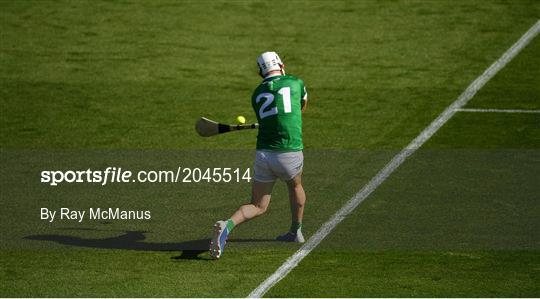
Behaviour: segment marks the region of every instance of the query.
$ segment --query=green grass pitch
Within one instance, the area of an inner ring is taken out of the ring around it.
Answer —
[[[238,114],[254,121],[249,99],[259,80],[255,60],[262,51],[275,50],[284,60],[288,72],[304,79],[311,99],[304,118],[306,211],[304,230],[308,237],[453,101],[460,93],[539,19],[539,1],[511,1],[59,1],[0,1],[0,164],[0,224],[0,297],[245,297],[299,248],[295,245],[271,241],[289,226],[288,196],[283,184],[276,186],[268,215],[235,229],[222,260],[213,261],[200,249],[207,241],[214,221],[226,217],[249,198],[249,184],[141,184],[98,187],[86,184],[52,187],[39,183],[39,171],[48,168],[73,168],[113,166],[161,168],[177,165],[196,167],[251,167],[256,131],[243,131],[203,139],[194,132],[194,122],[200,115],[231,124]],[[265,295],[272,297],[540,297],[540,114],[458,112],[289,274]],[[473,97],[466,108],[540,110],[540,37],[536,38]],[[38,220],[40,206],[78,208],[99,206],[152,210],[152,221],[46,222]]]

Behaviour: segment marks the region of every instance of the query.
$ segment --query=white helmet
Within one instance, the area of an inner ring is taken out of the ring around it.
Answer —
[[[281,67],[283,64],[280,58],[276,52],[265,52],[258,57],[257,62],[262,76],[264,76],[271,71],[277,71],[281,70]]]

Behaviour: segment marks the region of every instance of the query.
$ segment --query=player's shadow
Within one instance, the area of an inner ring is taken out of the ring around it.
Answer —
[[[197,259],[204,260],[209,258],[203,258],[198,255],[209,250],[210,239],[204,239],[187,241],[176,243],[143,242],[146,238],[144,231],[127,231],[123,234],[115,237],[97,239],[91,238],[85,238],[63,235],[30,235],[23,238],[31,240],[50,241],[65,245],[91,248],[114,249],[134,250],[143,251],[182,251],[181,255],[173,259]]]
[[[97,239],[91,238],[85,238],[63,235],[33,235],[24,237],[24,239],[46,241],[50,241],[65,245],[90,248],[117,249],[147,251],[182,251],[181,255],[171,258],[176,260],[181,259],[189,259],[208,260],[210,259],[199,255],[209,250],[210,239],[203,239],[187,241],[176,243],[143,242],[146,238],[144,231],[127,231],[123,234],[115,237]],[[265,239],[233,239],[229,242],[269,242],[275,240]]]

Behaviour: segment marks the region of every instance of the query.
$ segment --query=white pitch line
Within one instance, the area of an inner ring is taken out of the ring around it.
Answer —
[[[248,295],[251,298],[260,298],[271,288],[288,274],[293,269],[349,214],[362,202],[406,160],[406,158],[412,154],[434,134],[455,114],[457,110],[463,107],[476,93],[482,87],[500,70],[528,44],[540,31],[540,20],[538,20],[526,33],[481,75],[467,87],[468,88],[426,128],[399,153],[382,169],[352,198],[325,223],[324,223],[314,235],[310,237],[304,245],[283,263],[279,268]]]
[[[460,112],[470,112],[491,113],[540,113],[540,110],[535,110],[515,109],[489,109],[469,108],[460,108],[455,111]]]

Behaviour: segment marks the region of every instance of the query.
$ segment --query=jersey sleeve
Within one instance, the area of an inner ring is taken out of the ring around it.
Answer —
[[[308,97],[307,89],[306,88],[303,81],[301,80],[300,79],[301,87],[301,100],[307,101]]]

